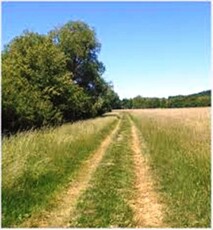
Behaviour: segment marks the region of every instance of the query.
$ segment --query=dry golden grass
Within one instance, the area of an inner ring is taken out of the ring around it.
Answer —
[[[171,122],[171,118],[172,120],[190,127],[194,129],[210,129],[210,111],[211,111],[210,107],[207,107],[203,108],[184,108],[164,109],[143,109],[139,110],[135,109],[136,110],[130,110],[136,114],[142,114],[147,115],[150,117],[161,119],[166,122]]]
[[[210,131],[211,127],[210,118],[210,107],[204,108],[192,108],[170,109],[150,109],[136,110],[132,110],[135,116],[140,117],[144,119],[148,119],[153,122],[157,122],[155,129],[165,128],[170,129],[177,129],[176,135],[182,135],[184,131],[184,136],[188,136],[186,138],[182,138],[183,143],[188,149],[192,148],[198,150],[196,152],[201,153],[205,153],[209,156],[210,150],[209,152],[210,138],[211,133]],[[201,148],[205,148],[207,151],[200,151]],[[181,129],[181,132],[178,132],[178,129]],[[192,151],[187,151],[190,152]]]
[[[150,157],[155,174],[161,185],[160,190],[165,198],[169,208],[166,217],[169,225],[173,227],[210,227],[210,193],[211,189],[210,176],[210,170],[211,166],[210,157],[210,108],[185,108],[183,109],[147,109],[130,111],[134,120],[139,128],[146,143],[148,149],[147,153]]]

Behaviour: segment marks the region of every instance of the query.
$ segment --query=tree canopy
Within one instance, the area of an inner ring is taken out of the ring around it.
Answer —
[[[98,54],[101,46],[96,37],[95,31],[89,27],[86,23],[78,21],[71,21],[61,27],[53,30],[46,35],[25,31],[22,35],[15,38],[6,46],[2,53],[2,120],[3,132],[11,132],[36,127],[40,127],[44,125],[59,124],[66,121],[74,121],[79,119],[83,119],[100,115],[107,111],[111,110],[116,100],[119,101],[119,97],[113,90],[112,86],[103,79],[102,75],[105,69],[103,64],[98,59]]]

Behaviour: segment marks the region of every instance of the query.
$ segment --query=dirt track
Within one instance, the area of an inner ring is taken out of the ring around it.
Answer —
[[[134,212],[134,220],[138,228],[139,227],[163,227],[163,218],[162,205],[159,201],[158,195],[154,189],[154,181],[153,181],[149,165],[147,160],[143,153],[141,153],[141,144],[138,136],[138,132],[133,122],[131,120],[132,130],[132,142],[133,158],[136,178],[135,183],[136,192],[135,190],[135,196],[131,204]]]
[[[41,213],[37,218],[33,216],[21,225],[21,227],[60,227],[68,227],[69,223],[70,217],[75,208],[78,199],[82,193],[88,187],[90,179],[91,179],[93,174],[101,161],[104,155],[114,136],[117,132],[119,128],[120,120],[117,125],[110,135],[106,137],[100,146],[92,156],[88,160],[84,162],[79,173],[73,182],[68,186],[67,190],[62,193],[57,199],[57,204],[55,208],[50,212],[45,211]]]
[[[56,203],[51,211],[44,210],[44,211],[35,216],[32,216],[21,225],[21,227],[69,227],[69,222],[75,210],[77,202],[82,193],[89,187],[89,183],[101,161],[109,145],[114,141],[114,137],[118,131],[120,126],[121,121],[120,119],[114,130],[106,137],[97,150],[93,153],[89,159],[82,164],[81,169],[65,191],[60,194],[56,199]],[[133,220],[136,227],[166,227],[163,223],[163,207],[159,200],[158,194],[154,191],[154,184],[151,171],[147,159],[141,151],[141,140],[139,137],[137,128],[131,119],[128,120],[131,122],[131,133],[129,133],[132,150],[131,154],[133,158],[135,179],[135,190],[133,191],[134,195],[129,202],[134,214]]]

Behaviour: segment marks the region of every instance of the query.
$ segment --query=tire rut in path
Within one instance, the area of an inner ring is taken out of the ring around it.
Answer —
[[[151,175],[151,171],[146,158],[141,151],[141,146],[136,127],[130,118],[132,127],[131,131],[132,133],[132,145],[133,155],[134,169],[136,177],[135,182],[135,196],[131,202],[131,206],[133,210],[134,216],[134,221],[137,227],[161,227],[166,225],[163,222],[163,218],[162,205],[159,201],[159,196],[154,190],[154,182]]]
[[[55,208],[49,212],[45,211],[40,214],[38,218],[33,218],[33,216],[24,222],[21,226],[24,227],[29,227],[33,226],[40,227],[68,227],[70,218],[76,207],[77,201],[80,196],[87,188],[89,184],[90,178],[91,180],[93,174],[101,161],[107,149],[118,130],[121,122],[119,119],[118,123],[114,129],[104,140],[99,147],[91,157],[82,164],[79,174],[77,174],[76,178],[72,181],[68,187],[57,199],[57,204]]]

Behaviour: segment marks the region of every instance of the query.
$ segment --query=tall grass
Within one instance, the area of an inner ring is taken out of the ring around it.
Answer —
[[[143,135],[147,149],[146,153],[150,158],[155,175],[159,180],[160,188],[159,192],[163,195],[168,206],[168,208],[165,221],[172,227],[210,227],[210,202],[211,188],[210,167],[210,118],[208,109],[185,109],[174,110],[170,109],[164,110],[139,110],[132,113],[132,117]]]
[[[121,127],[111,146],[107,151],[92,180],[90,186],[80,198],[78,202],[75,214],[71,221],[70,226],[75,227],[130,227],[134,224],[132,220],[133,216],[132,210],[127,202],[133,189],[133,181],[134,177],[133,172],[133,165],[131,153],[131,149],[129,135],[131,132],[131,128],[129,120],[126,115],[125,115],[121,122]]]
[[[3,139],[2,154],[2,209],[3,213],[2,218],[2,223],[3,227],[8,227],[17,225],[32,214],[32,212],[37,212],[47,205],[50,199],[70,180],[74,177],[80,166],[82,161],[88,158],[91,153],[96,149],[101,142],[110,132],[117,122],[117,117],[110,117],[98,118],[96,119],[64,125],[58,128],[53,128],[37,131],[21,133],[11,137]]]

